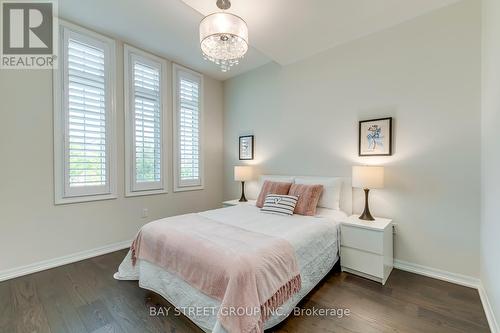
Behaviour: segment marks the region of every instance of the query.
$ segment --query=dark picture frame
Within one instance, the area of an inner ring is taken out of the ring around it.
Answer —
[[[239,160],[253,160],[254,158],[254,135],[248,135],[244,136],[239,136]]]
[[[393,132],[393,117],[385,117],[387,118],[382,118],[359,121],[358,148],[358,156],[391,156],[393,152],[393,140],[392,136]]]

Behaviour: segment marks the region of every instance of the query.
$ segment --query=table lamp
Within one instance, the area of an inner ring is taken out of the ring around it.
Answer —
[[[384,187],[384,167],[378,166],[353,166],[352,171],[352,186],[355,188],[359,188],[364,189],[365,195],[365,207],[363,212],[359,219],[371,221],[375,220],[371,214],[369,210],[369,189],[378,189]]]
[[[248,181],[252,179],[252,167],[250,166],[235,166],[234,169],[234,180],[237,181],[241,181],[242,189],[242,193],[239,202],[246,202],[247,200],[245,196],[244,189],[244,185],[245,181]]]

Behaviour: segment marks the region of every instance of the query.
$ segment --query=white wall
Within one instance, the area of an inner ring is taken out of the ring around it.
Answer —
[[[45,70],[0,70],[0,254],[0,271],[92,249],[114,243],[132,239],[141,226],[151,220],[182,213],[220,207],[222,196],[222,161],[223,87],[221,82],[208,77],[204,77],[205,97],[204,101],[205,157],[205,190],[176,193],[172,193],[173,173],[169,174],[169,194],[124,198],[124,124],[123,101],[123,47],[120,42],[117,51],[117,68],[118,186],[120,197],[114,200],[54,206],[52,72]],[[141,219],[142,208],[149,208],[149,218]],[[168,107],[168,118],[172,116],[172,101],[169,95]],[[172,146],[167,153],[172,157]],[[171,76],[167,82],[171,84]]]
[[[500,0],[483,0],[483,69],[482,124],[482,212],[480,262],[481,260],[481,279],[487,295],[492,311],[496,315],[497,325],[496,330],[500,332],[498,325],[500,318],[500,217],[498,213],[500,208],[500,154],[498,130],[500,126]]]
[[[386,166],[386,189],[372,192],[371,209],[375,215],[394,218],[397,228],[395,255],[397,259],[473,277],[479,277],[480,163],[481,14],[479,1],[467,0],[386,30],[338,47],[286,67],[271,64],[225,82],[224,133],[225,200],[239,197],[239,184],[233,181],[233,166],[241,164],[237,156],[239,135],[254,134],[256,141],[256,163],[261,173],[350,176],[351,166],[357,164],[382,164]],[[358,120],[392,115],[395,120],[395,152],[393,157],[361,158],[357,156],[357,132]],[[355,191],[355,211],[362,212],[362,195]]]

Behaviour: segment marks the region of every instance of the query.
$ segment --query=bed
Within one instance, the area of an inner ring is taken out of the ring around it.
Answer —
[[[262,213],[253,201],[240,205],[197,213],[196,216],[230,226],[235,226],[246,230],[284,239],[291,244],[299,267],[301,279],[301,285],[300,289],[267,318],[263,325],[264,329],[269,329],[284,320],[303,297],[307,295],[335,265],[339,258],[339,222],[347,217],[350,210],[351,195],[350,190],[350,180],[345,180],[342,189],[341,210],[318,208],[316,216],[304,216],[300,215],[284,216]],[[138,280],[141,288],[150,290],[160,295],[182,312],[199,327],[206,332],[227,333],[217,317],[217,311],[199,311],[199,309],[217,309],[221,305],[220,301],[205,294],[178,276],[146,260],[138,260],[133,266],[131,250],[129,251],[114,277],[120,280]],[[193,213],[180,218],[189,219],[194,217]],[[170,217],[159,221],[168,222]]]

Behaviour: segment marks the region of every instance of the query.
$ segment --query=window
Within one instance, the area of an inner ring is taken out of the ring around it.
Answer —
[[[174,148],[175,166],[175,191],[194,190],[203,189],[202,126],[202,116],[203,80],[201,75],[197,73],[177,65],[174,65],[174,132],[175,144]]]
[[[60,48],[59,69],[54,71],[54,97],[55,193],[56,204],[116,198],[115,169],[115,142],[114,131],[115,121],[114,70],[113,66],[115,46],[112,40],[74,25],[62,22],[60,32]]]
[[[164,109],[163,105],[166,62],[162,59],[127,45],[125,45],[124,52],[126,136],[126,196],[166,193],[166,154],[164,141],[166,137],[164,130]]]

